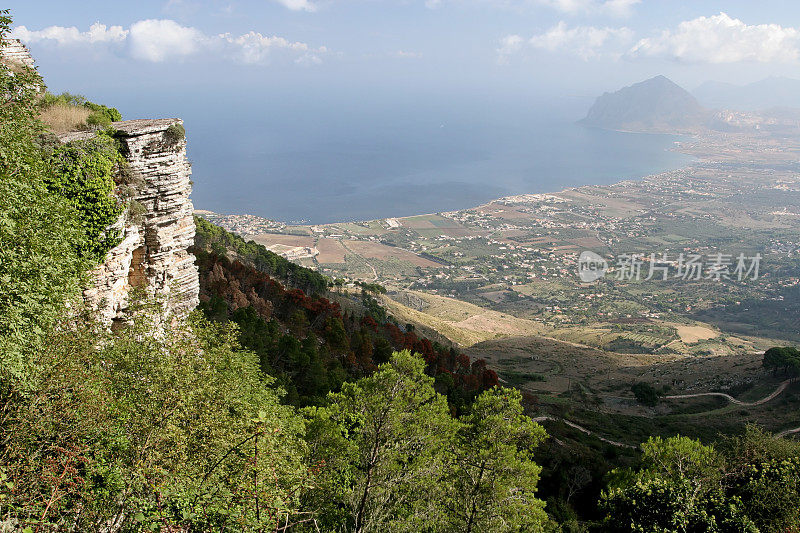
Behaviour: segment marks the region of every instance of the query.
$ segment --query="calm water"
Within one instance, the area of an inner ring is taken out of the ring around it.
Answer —
[[[569,186],[610,183],[683,166],[690,158],[668,151],[676,139],[670,136],[627,134],[584,128],[573,123],[584,111],[583,103],[555,109],[542,105],[521,109],[494,103],[475,104],[455,103],[423,106],[411,101],[393,104],[318,102],[315,108],[299,101],[264,105],[256,112],[249,106],[229,106],[211,115],[183,111],[190,142],[189,151],[195,184],[193,196],[196,207],[223,213],[248,213],[288,222],[322,223],[412,215],[471,207],[504,195],[556,191]]]

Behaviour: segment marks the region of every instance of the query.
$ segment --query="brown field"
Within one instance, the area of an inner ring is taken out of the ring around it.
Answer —
[[[430,321],[437,326],[431,326],[447,337],[449,332],[459,331],[459,339],[450,339],[462,345],[469,345],[482,340],[498,336],[523,335],[534,335],[545,331],[544,327],[538,323],[451,298],[417,291],[404,291],[389,298],[384,296],[384,301],[392,305],[394,311],[401,307],[413,311],[417,320],[424,323]],[[408,308],[411,304],[422,311]],[[439,328],[446,327],[446,331]]]
[[[317,247],[319,251],[319,255],[317,257],[317,261],[322,264],[345,263],[345,253],[346,251],[340,242],[336,239],[322,238],[318,240]]]
[[[687,344],[718,337],[719,333],[707,327],[701,326],[691,326],[675,324],[674,325],[682,342]]]
[[[439,267],[437,263],[423,258],[411,252],[402,249],[373,242],[364,241],[346,240],[345,245],[355,253],[364,257],[384,260],[392,258],[401,261],[409,262],[415,266],[426,267]]]
[[[488,340],[472,345],[465,352],[472,357],[484,358],[501,375],[510,371],[519,374],[544,374],[547,381],[527,383],[523,389],[553,393],[565,392],[571,384],[582,383],[587,387],[604,395],[618,395],[629,396],[630,385],[638,381],[646,381],[658,386],[669,385],[675,391],[702,392],[716,389],[739,380],[744,375],[761,375],[761,356],[756,354],[743,354],[715,357],[687,357],[676,355],[642,355],[613,353],[575,343],[560,341],[547,337],[511,337]]]
[[[585,237],[571,240],[570,242],[574,244],[582,249],[592,249],[590,250],[605,249],[607,245],[595,237]]]

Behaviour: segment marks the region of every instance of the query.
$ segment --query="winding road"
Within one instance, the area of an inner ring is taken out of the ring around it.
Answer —
[[[571,427],[588,435],[593,436],[599,440],[606,443],[617,447],[621,447],[631,449],[638,449],[638,446],[631,445],[608,439],[577,424],[565,419],[545,415],[533,418],[532,419],[533,421],[538,423],[546,421],[559,421]]]
[[[762,405],[772,400],[781,394],[795,379],[794,378],[783,381],[770,395],[754,402],[744,402],[736,399],[725,393],[712,392],[678,395],[664,396],[663,399],[684,399],[711,396],[721,397],[726,399],[731,403],[742,406],[751,407]]]
[[[765,404],[771,401],[784,392],[791,383],[795,382],[797,378],[792,378],[781,382],[775,390],[767,396],[754,402],[743,402],[725,393],[720,393],[714,392],[664,396],[663,399],[685,399],[709,396],[715,396],[724,398],[733,404],[745,407],[753,407]],[[538,423],[546,421],[559,421],[577,430],[594,437],[608,444],[618,447],[632,449],[637,449],[640,447],[608,439],[592,431],[566,419],[545,415],[532,418],[532,420]],[[776,434],[777,437],[781,438],[800,433],[800,427],[796,428],[788,429]]]

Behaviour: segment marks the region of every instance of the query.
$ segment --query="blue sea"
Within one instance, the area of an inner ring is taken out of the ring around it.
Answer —
[[[287,97],[275,102],[234,97],[221,106],[195,113],[189,103],[182,111],[186,124],[195,185],[193,197],[196,208],[231,214],[252,214],[291,223],[324,223],[406,216],[468,208],[505,195],[554,191],[587,184],[608,184],[684,166],[691,158],[669,150],[678,138],[671,136],[610,132],[576,125],[592,101],[527,102],[523,105],[489,99],[419,102],[412,98],[398,99],[317,98],[312,101]]]

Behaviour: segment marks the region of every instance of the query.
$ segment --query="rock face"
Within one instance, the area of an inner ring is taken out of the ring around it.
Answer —
[[[121,121],[112,124],[122,144],[122,152],[127,161],[127,168],[122,169],[118,181],[131,181],[132,205],[139,207],[137,214],[125,213],[111,228],[120,231],[122,241],[109,252],[104,263],[93,272],[92,280],[82,295],[88,306],[96,311],[100,320],[110,326],[127,317],[132,294],[137,289],[164,302],[164,320],[182,318],[199,304],[199,278],[194,256],[187,250],[194,242],[195,228],[191,199],[191,168],[186,156],[186,143],[182,121],[178,119]],[[19,40],[9,39],[0,44],[0,57],[9,62],[33,67],[34,62],[28,50]],[[95,132],[74,132],[59,136],[62,143],[93,137]]]
[[[28,49],[24,46],[20,40],[16,39],[8,39],[3,41],[1,51],[3,58],[11,62],[34,68],[34,61]]]
[[[100,318],[108,324],[125,319],[132,290],[139,289],[162,300],[165,308],[165,317],[182,318],[196,307],[199,301],[199,278],[193,255],[187,250],[193,243],[195,232],[192,203],[189,196],[191,191],[191,168],[186,156],[186,142],[182,134],[182,122],[178,119],[160,119],[156,120],[134,120],[114,123],[113,127],[119,132],[128,166],[125,172],[136,181],[133,202],[141,205],[143,213],[132,218],[126,213],[117,224],[122,233],[122,242],[110,251],[104,264],[95,270],[92,285],[84,291],[84,299],[90,307],[97,310]],[[73,134],[62,137],[64,142],[88,135]]]
[[[585,118],[581,122],[587,125],[609,129],[650,132],[690,132],[703,128],[710,117],[708,111],[704,109],[692,95],[679,86],[663,76],[658,76],[619,90],[613,93],[606,93],[597,99]]]

